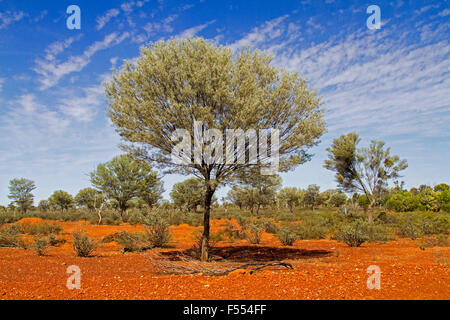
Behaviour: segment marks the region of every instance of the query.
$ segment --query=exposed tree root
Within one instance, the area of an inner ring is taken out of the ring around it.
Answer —
[[[159,273],[163,274],[182,275],[191,275],[200,274],[208,276],[225,276],[236,270],[249,270],[251,274],[266,268],[279,266],[294,270],[294,268],[290,263],[282,262],[259,262],[243,264],[238,264],[224,261],[220,263],[214,262],[203,262],[184,255],[179,254],[177,257],[179,261],[175,262],[163,257],[161,254],[154,250],[150,250],[146,253],[146,257]]]

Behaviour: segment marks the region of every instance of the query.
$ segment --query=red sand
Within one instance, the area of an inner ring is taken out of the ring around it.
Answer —
[[[412,240],[402,239],[384,244],[366,244],[359,248],[350,248],[344,244],[329,240],[297,241],[293,248],[303,250],[300,258],[293,258],[272,234],[264,234],[261,246],[249,245],[244,240],[233,244],[222,242],[217,245],[225,250],[234,250],[239,247],[243,256],[253,255],[257,256],[262,252],[269,252],[280,259],[293,264],[295,270],[275,269],[253,274],[238,272],[222,277],[192,276],[164,276],[156,274],[143,253],[121,253],[121,249],[115,242],[103,245],[92,258],[78,258],[74,256],[69,233],[79,230],[87,230],[90,236],[98,239],[109,234],[124,230],[132,232],[143,231],[142,226],[96,226],[81,222],[56,222],[64,227],[64,236],[69,242],[59,247],[50,248],[46,257],[39,257],[33,250],[9,249],[0,249],[0,299],[171,299],[223,299],[238,300],[243,299],[258,300],[273,299],[277,300],[290,299],[450,299],[450,274],[448,266],[450,248],[419,249]],[[161,251],[187,249],[193,245],[192,232],[201,229],[185,225],[171,227],[173,235],[172,248]],[[70,264],[81,267],[81,290],[68,290],[65,284],[69,275],[65,271]],[[381,290],[368,290],[366,283],[369,274],[365,272],[371,264],[381,267]],[[329,253],[323,255],[313,255],[311,250],[323,250]],[[217,230],[221,221],[213,221],[213,230]],[[38,219],[28,219],[20,222],[37,223]]]

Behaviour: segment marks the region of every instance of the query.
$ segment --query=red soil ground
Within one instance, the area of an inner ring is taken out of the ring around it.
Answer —
[[[433,248],[422,251],[413,240],[402,239],[382,244],[366,244],[359,248],[350,248],[344,244],[329,240],[297,241],[292,248],[283,247],[273,235],[265,233],[261,245],[249,245],[244,241],[233,243],[222,242],[218,244],[219,250],[228,255],[227,259],[239,261],[245,256],[261,260],[278,259],[291,263],[296,270],[272,269],[253,274],[234,272],[228,276],[214,277],[202,276],[158,275],[152,268],[144,253],[130,253],[122,254],[121,249],[115,242],[103,245],[92,258],[76,258],[72,249],[70,233],[79,229],[86,230],[91,237],[100,238],[119,231],[141,232],[143,227],[126,225],[116,226],[96,226],[81,222],[56,222],[64,227],[64,237],[69,241],[59,247],[52,247],[46,256],[40,258],[33,250],[9,249],[0,249],[0,299],[31,299],[35,300],[60,299],[170,299],[212,299],[249,300],[318,299],[450,299],[450,273],[448,265],[450,248]],[[166,252],[185,250],[193,246],[192,232],[199,228],[182,225],[171,227],[173,235],[172,248],[160,250]],[[65,271],[70,264],[81,267],[81,289],[71,291],[65,286],[69,275]],[[366,283],[369,276],[366,271],[370,265],[378,265],[381,270],[381,290],[368,290]],[[213,220],[213,231],[218,229],[222,222]],[[24,223],[37,223],[39,219],[24,219]]]

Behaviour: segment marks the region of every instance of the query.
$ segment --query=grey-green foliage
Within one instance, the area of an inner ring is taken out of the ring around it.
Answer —
[[[48,201],[51,206],[62,211],[66,211],[73,206],[73,196],[68,193],[62,190],[56,190],[51,196]]]
[[[137,157],[152,160],[167,171],[196,176],[204,180],[205,192],[204,210],[205,220],[202,249],[202,260],[208,260],[209,219],[212,199],[217,188],[256,167],[266,167],[269,155],[259,155],[260,162],[254,165],[237,163],[226,165],[219,158],[196,162],[191,161],[190,147],[179,151],[178,156],[188,161],[180,164],[172,159],[172,152],[180,141],[171,137],[178,128],[186,131],[193,142],[195,122],[201,122],[201,138],[197,142],[204,147],[210,143],[203,133],[210,128],[223,133],[231,129],[253,130],[280,129],[280,171],[287,171],[311,158],[308,149],[316,145],[325,128],[319,97],[297,73],[291,73],[271,65],[272,58],[261,52],[245,49],[234,54],[232,50],[201,38],[160,41],[141,49],[141,56],[134,62],[128,61],[105,86],[110,108],[108,114],[122,138],[131,143],[126,148]],[[245,144],[245,150],[238,150],[247,153],[252,144]],[[226,146],[234,153],[230,146]]]
[[[116,200],[118,207],[122,213],[129,207],[129,200],[140,197],[151,206],[158,200],[162,191],[162,183],[160,178],[147,162],[134,159],[128,155],[121,155],[114,158],[110,161],[104,164],[99,164],[96,170],[91,173],[91,183],[104,194],[106,198]]]
[[[17,205],[24,214],[33,204],[34,196],[31,192],[36,189],[34,181],[23,178],[20,179],[14,179],[10,181],[9,186],[9,193],[8,198],[12,199],[13,203]]]
[[[386,190],[388,181],[400,177],[400,172],[408,167],[406,160],[401,160],[397,155],[390,155],[390,148],[384,148],[385,143],[381,141],[371,141],[369,148],[361,148],[357,149],[357,144],[361,141],[357,133],[350,133],[333,140],[332,146],[327,149],[329,155],[329,159],[325,161],[324,167],[335,172],[336,172],[336,180],[341,188],[347,192],[363,192],[370,201],[369,210],[369,222],[373,222],[373,212],[371,210]]]

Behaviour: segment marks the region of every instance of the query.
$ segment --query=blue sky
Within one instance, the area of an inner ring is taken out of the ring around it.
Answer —
[[[450,7],[448,1],[364,1],[312,0],[178,1],[162,0],[98,1],[0,0],[0,204],[8,204],[8,183],[12,178],[25,177],[36,181],[36,201],[47,198],[58,188],[74,194],[90,185],[88,174],[99,163],[107,161],[119,153],[119,139],[107,117],[102,84],[124,60],[139,56],[139,47],[149,42],[176,37],[201,36],[236,50],[243,45],[265,50],[275,56],[273,64],[302,74],[324,99],[328,129],[320,145],[312,150],[315,155],[312,161],[283,176],[284,185],[303,187],[313,183],[320,185],[323,189],[335,187],[333,174],[322,167],[330,141],[343,133],[357,131],[363,139],[361,145],[367,145],[371,139],[384,140],[394,153],[408,160],[409,166],[402,179],[408,187],[425,183],[431,185],[450,181],[449,161],[450,157],[450,68],[449,45]],[[66,26],[66,8],[73,3],[81,8],[81,30],[69,30]],[[382,26],[380,30],[368,30],[366,8],[374,3],[381,8]],[[167,198],[173,183],[185,178],[177,176],[164,177]]]

